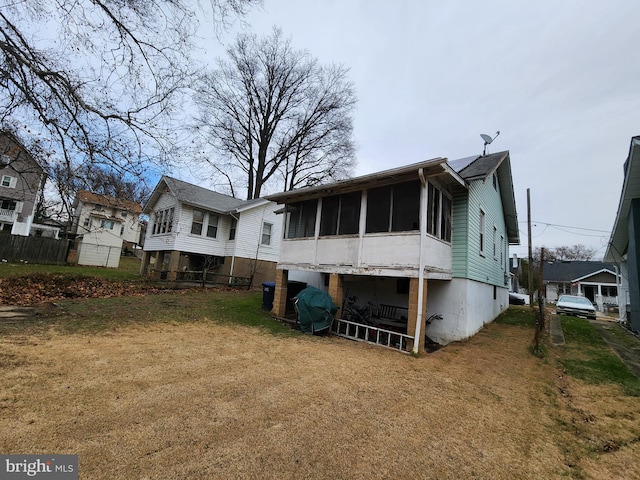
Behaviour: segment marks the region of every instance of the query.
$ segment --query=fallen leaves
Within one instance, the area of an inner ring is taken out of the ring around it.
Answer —
[[[43,273],[0,279],[0,305],[31,305],[54,300],[76,298],[104,298],[166,292],[169,288],[160,287],[143,281],[118,281],[108,280],[93,276],[50,274]]]

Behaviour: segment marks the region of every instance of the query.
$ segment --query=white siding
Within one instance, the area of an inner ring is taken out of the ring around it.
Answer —
[[[282,217],[274,213],[278,206],[271,202],[241,211],[239,214],[235,214],[238,218],[235,239],[229,240],[230,230],[233,218],[231,215],[219,215],[217,232],[215,238],[206,236],[207,221],[203,227],[202,235],[191,234],[194,207],[179,204],[176,198],[164,192],[153,207],[153,211],[160,211],[174,207],[174,223],[172,232],[163,234],[152,234],[152,228],[153,218],[151,217],[145,241],[144,251],[168,251],[173,250],[204,255],[233,256],[277,262],[280,246]],[[261,245],[263,222],[272,223],[271,245]],[[209,216],[215,214],[209,211]],[[196,207],[201,210],[207,209]]]
[[[283,241],[280,256],[281,267],[294,270],[298,267],[314,268],[331,267],[330,270],[339,272],[341,267],[345,267],[344,273],[359,273],[351,269],[362,269],[362,275],[366,269],[375,269],[375,274],[398,276],[417,277],[419,268],[420,237],[419,233],[405,233],[392,234],[376,234],[366,235],[361,238],[349,236],[343,237],[324,237],[317,239],[288,239]],[[426,265],[426,274],[428,278],[451,278],[451,245],[427,235],[424,242]]]
[[[280,245],[282,234],[282,217],[274,213],[277,207],[275,203],[270,203],[240,212],[237,228],[234,248],[235,256],[268,261],[277,262],[280,249]],[[262,236],[262,226],[264,222],[270,223],[272,226],[270,246],[261,244]]]

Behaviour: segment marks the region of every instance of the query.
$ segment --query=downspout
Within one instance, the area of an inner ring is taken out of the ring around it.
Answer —
[[[417,307],[417,313],[415,335],[413,345],[413,353],[417,354],[419,349],[420,339],[422,334],[421,330],[422,322],[424,297],[423,299],[424,285],[425,255],[426,227],[426,208],[427,194],[426,190],[427,182],[424,175],[423,168],[419,168],[418,173],[421,182],[420,213],[420,242],[419,265],[418,290]]]
[[[234,266],[235,259],[237,250],[238,240],[238,235],[239,217],[234,216],[233,213],[230,213],[230,216],[236,220],[236,233],[234,239],[234,248],[233,253],[231,258],[231,262],[229,275],[228,284],[231,284],[232,282]]]

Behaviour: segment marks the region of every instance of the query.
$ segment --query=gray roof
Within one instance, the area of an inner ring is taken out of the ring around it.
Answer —
[[[442,182],[451,184],[464,185],[464,181],[449,165],[446,158],[439,157],[421,162],[361,176],[332,183],[298,189],[266,196],[266,199],[282,204],[289,203],[327,196],[391,184],[395,184],[411,180],[418,180],[420,170],[425,177],[437,175]]]
[[[505,151],[487,155],[467,157],[449,162],[450,166],[467,182],[486,179],[496,171],[500,187],[501,199],[504,212],[508,239],[510,244],[520,244],[518,220],[512,175],[510,164],[510,155],[508,151]]]
[[[231,213],[235,211],[240,207],[250,202],[219,193],[202,187],[167,176],[163,176],[154,190],[150,198],[144,208],[144,212],[149,213],[151,208],[157,201],[162,192],[167,190],[182,203],[223,214]]]
[[[624,164],[624,177],[621,195],[617,213],[612,233],[604,257],[606,261],[620,262],[627,252],[629,241],[629,223],[628,219],[632,200],[640,197],[640,135],[632,138],[629,151],[629,155]]]
[[[596,261],[556,261],[544,264],[543,279],[546,282],[560,283],[565,282],[570,282],[595,274],[604,270],[615,272],[613,264]]]
[[[509,155],[508,151],[507,151],[481,156],[476,156],[475,160],[471,157],[452,162],[450,163],[455,170],[454,162],[455,163],[464,161],[467,164],[461,163],[462,168],[456,171],[466,180],[469,181],[486,178],[498,169],[501,164]]]

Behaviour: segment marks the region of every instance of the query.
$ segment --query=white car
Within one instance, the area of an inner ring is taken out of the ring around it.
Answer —
[[[587,318],[594,319],[596,318],[596,310],[590,300],[584,297],[569,295],[561,295],[556,304],[556,314],[563,314],[575,316],[586,316]]]

